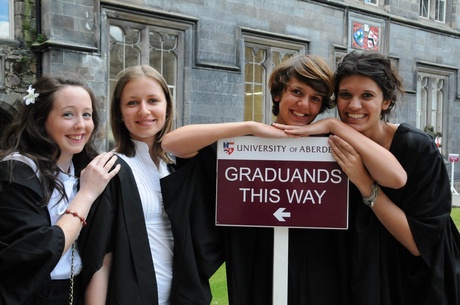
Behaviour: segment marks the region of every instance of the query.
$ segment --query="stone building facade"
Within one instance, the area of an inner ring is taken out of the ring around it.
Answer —
[[[0,114],[14,113],[14,104],[25,92],[28,86],[41,74],[62,71],[71,71],[84,76],[98,97],[101,114],[106,122],[112,82],[117,72],[128,65],[147,64],[154,66],[165,76],[175,97],[177,113],[176,126],[194,123],[203,123],[254,120],[271,123],[271,101],[266,84],[267,78],[274,66],[286,57],[299,53],[309,53],[323,56],[333,68],[347,52],[356,49],[374,50],[389,55],[403,79],[406,92],[396,109],[398,114],[391,122],[407,122],[422,129],[431,124],[441,144],[440,149],[447,161],[449,154],[460,153],[460,89],[458,72],[460,65],[460,12],[455,1],[451,0],[249,0],[132,0],[125,1],[105,0],[1,0],[9,4],[9,35],[0,39]],[[110,132],[106,127],[101,136],[100,149],[110,148]],[[334,110],[325,115],[335,115]],[[460,174],[458,167],[455,177]]]

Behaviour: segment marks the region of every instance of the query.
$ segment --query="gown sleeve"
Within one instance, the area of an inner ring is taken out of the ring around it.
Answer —
[[[120,205],[119,201],[121,196],[119,193],[121,189],[120,177],[126,169],[124,163],[119,159],[116,164],[122,164],[121,172],[110,181],[105,189],[93,204],[87,217],[87,226],[83,227],[79,237],[79,249],[82,259],[84,268],[80,274],[84,288],[88,285],[92,277],[102,266],[105,255],[113,251],[114,249],[116,222],[116,207]]]
[[[106,303],[111,305],[124,304],[158,304],[155,271],[150,250],[142,206],[134,176],[129,166],[123,159],[119,158],[116,163],[122,166],[116,177],[112,178],[105,190],[93,205],[87,218],[88,225],[83,228],[79,238],[79,247],[83,263],[83,269],[80,275],[85,288],[96,271],[102,267],[104,256],[108,253],[113,252],[112,267],[111,265],[107,299]]]
[[[220,229],[216,227],[214,218],[215,212],[215,185],[216,161],[215,146],[211,145],[202,149],[197,156],[189,160],[177,160],[179,170],[161,179],[163,198],[166,212],[170,218],[174,239],[174,253],[173,278],[171,292],[171,304],[210,304],[212,297],[208,280],[223,263],[223,254]]]
[[[400,275],[405,277],[413,285],[401,290],[401,296],[412,287],[420,287],[411,294],[405,293],[413,300],[422,296],[423,300],[417,304],[459,304],[460,300],[460,235],[451,218],[452,200],[449,178],[443,158],[435,144],[425,133],[410,127],[402,126],[398,147],[392,151],[408,173],[408,180],[406,186],[401,190],[385,190],[389,198],[401,207],[405,213],[412,233],[421,256],[417,257],[411,256],[408,251],[400,251]]]
[[[392,201],[398,204],[402,210],[406,213],[409,224],[418,248],[425,263],[430,267],[432,263],[442,231],[450,219],[451,203],[451,197],[449,180],[445,165],[442,157],[434,143],[428,136],[420,132],[407,130],[402,127],[402,132],[398,136],[404,138],[396,142],[400,144],[394,148],[393,152],[405,169],[408,175],[408,180],[406,185],[402,191],[385,189],[385,191]]]
[[[112,204],[112,200],[117,197],[112,196],[114,188],[114,181],[111,181],[105,190],[92,206],[87,218],[87,226],[83,227],[79,237],[79,249],[82,259],[84,267],[80,275],[85,288],[88,285],[93,275],[102,267],[104,258],[106,254],[112,252],[113,247],[114,229],[115,222],[114,212]],[[115,180],[116,178],[111,179]]]
[[[43,195],[38,180],[30,167],[19,162],[14,166],[14,171],[10,172],[6,162],[0,162],[0,304],[10,304],[23,303],[46,282],[50,280],[50,274],[58,262],[63,252],[65,240],[63,231],[59,226],[51,226],[47,208],[39,205]]]

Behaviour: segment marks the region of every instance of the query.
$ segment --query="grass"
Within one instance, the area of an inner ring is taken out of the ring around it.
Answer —
[[[211,287],[212,293],[213,298],[212,299],[211,305],[216,304],[220,305],[224,305],[228,304],[227,288],[226,277],[225,264],[223,264],[219,269],[212,277],[210,280]]]
[[[458,229],[460,230],[460,207],[456,207],[452,209],[451,216]]]
[[[213,276],[210,281],[213,298],[211,304],[225,305],[228,304],[227,288],[226,283],[226,279],[225,264],[220,267],[220,268]],[[451,216],[457,227],[460,231],[460,207],[452,208]]]

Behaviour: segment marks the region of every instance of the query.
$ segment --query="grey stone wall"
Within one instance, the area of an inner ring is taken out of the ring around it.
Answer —
[[[4,102],[13,107],[15,103],[18,99],[22,100],[22,97],[29,85],[33,83],[36,79],[37,69],[37,59],[36,55],[30,48],[31,44],[37,39],[36,22],[36,14],[34,0],[14,1],[15,10],[14,21],[14,34],[16,39],[12,40],[8,39],[0,39],[0,53],[2,57],[3,73],[3,85],[0,89],[0,102]],[[5,105],[3,108],[7,108]]]
[[[65,70],[79,73],[86,78],[98,98],[103,120],[107,117],[108,77],[106,51],[101,48],[101,30],[106,24],[105,16],[100,11],[101,6],[110,6],[143,14],[165,14],[189,17],[198,20],[193,32],[188,33],[188,51],[184,65],[183,100],[179,102],[178,116],[180,124],[238,121],[243,120],[244,54],[241,32],[247,29],[279,36],[293,37],[309,42],[307,52],[323,56],[332,67],[335,63],[335,53],[339,48],[342,52],[348,48],[349,40],[347,17],[349,13],[375,18],[383,22],[385,31],[383,51],[396,60],[407,92],[397,107],[398,115],[391,121],[415,124],[416,90],[416,65],[421,62],[448,68],[455,74],[446,110],[449,129],[442,139],[450,152],[460,153],[460,104],[459,95],[460,39],[459,10],[456,3],[448,8],[448,18],[445,24],[423,19],[418,16],[419,0],[388,0],[385,4],[374,6],[355,0],[325,0],[311,1],[289,0],[282,1],[274,0],[135,0],[121,1],[76,0],[71,2],[59,0],[41,0],[40,12],[40,27],[36,25],[36,9],[34,0],[16,0],[15,5],[16,40],[6,42],[0,40],[0,54],[5,54],[5,86],[0,91],[0,99],[14,99],[24,93],[28,84],[32,83],[38,74]],[[106,131],[101,136],[101,148],[105,147]],[[334,115],[333,110],[326,115]]]

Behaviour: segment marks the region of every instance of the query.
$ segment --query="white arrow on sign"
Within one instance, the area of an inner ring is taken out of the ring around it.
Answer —
[[[284,212],[285,208],[280,208],[273,214],[280,222],[284,222],[287,221],[283,218],[286,217],[291,217],[291,213],[289,212]]]

